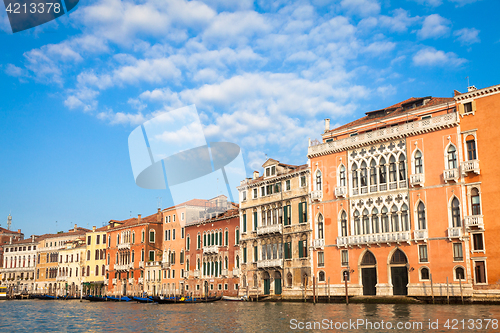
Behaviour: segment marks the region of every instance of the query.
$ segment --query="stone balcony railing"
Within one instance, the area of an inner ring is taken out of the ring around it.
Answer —
[[[408,136],[419,133],[453,127],[458,124],[458,118],[457,113],[449,113],[443,115],[395,126],[364,133],[354,136],[328,142],[308,147],[308,156],[309,158],[357,148],[366,145],[391,140],[396,140]]]
[[[416,174],[411,174],[410,177],[410,185],[414,187],[417,186],[423,186],[425,181],[425,174],[423,173],[420,173]]]
[[[67,280],[67,276],[57,276],[56,279],[56,281],[65,281]]]
[[[133,263],[128,263],[126,264],[116,264],[114,265],[114,269],[117,271],[126,271],[132,268],[133,268]]]
[[[257,234],[260,235],[269,234],[282,233],[282,224],[273,224],[271,225],[263,226],[259,226],[257,230]]]
[[[144,261],[140,261],[139,264],[139,268],[144,268],[145,264],[144,266]]]
[[[33,267],[18,267],[0,268],[0,272],[18,272],[33,271],[35,270],[35,266],[31,266]]]
[[[199,278],[200,276],[200,270],[194,270],[193,275],[195,278]]]
[[[335,196],[338,197],[346,197],[347,193],[347,187],[345,186],[339,186],[335,187]]]
[[[118,244],[118,250],[121,250],[130,249],[131,245],[128,241],[127,243],[122,243]]]
[[[465,175],[470,172],[473,172],[480,175],[479,160],[471,160],[467,161],[461,162],[462,174]]]
[[[236,268],[234,268],[232,272],[233,276],[237,276],[236,277],[240,275],[240,269]]]
[[[282,267],[283,265],[283,259],[270,259],[268,260],[259,260],[257,263],[257,267],[259,268],[278,267]]]
[[[146,266],[148,267],[155,266],[159,266],[163,263],[159,261],[148,261],[147,263],[146,261]]]
[[[313,247],[317,249],[318,248],[323,248],[325,243],[325,240],[323,239],[314,239],[313,242]]]
[[[117,279],[115,278],[112,279],[112,284],[115,285],[117,284]]]
[[[448,237],[449,239],[454,238],[461,238],[462,236],[462,227],[451,227],[453,228],[448,228]]]
[[[355,235],[339,237],[337,239],[337,246],[347,246],[369,244],[391,243],[408,242],[411,240],[410,231],[401,231],[399,232],[381,233],[377,234],[359,235]]]
[[[138,279],[138,284],[143,284],[144,283],[144,279],[145,278],[141,277],[139,278]]]
[[[456,168],[452,169],[445,169],[443,173],[443,177],[445,182],[454,181],[456,182],[458,180],[459,176],[459,170]]]
[[[314,190],[310,192],[310,198],[312,202],[319,202],[321,201],[323,196],[323,192],[320,190]]]
[[[221,275],[225,277],[229,276],[228,275],[228,269],[222,269],[221,271]]]
[[[479,229],[484,229],[483,215],[473,215],[469,216],[466,216],[465,219],[465,225],[467,228],[476,227],[481,228]]]
[[[219,245],[211,245],[209,246],[204,246],[203,249],[203,254],[214,254],[218,253]]]
[[[427,240],[428,238],[428,230],[426,229],[422,229],[424,230],[415,230],[414,233],[414,239],[417,240]]]

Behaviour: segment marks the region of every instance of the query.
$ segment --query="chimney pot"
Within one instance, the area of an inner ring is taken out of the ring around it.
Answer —
[[[330,120],[331,119],[327,118],[325,120],[325,132],[329,131],[330,129]]]
[[[259,172],[258,171],[254,171],[253,174],[253,178],[254,180],[258,178],[259,176]]]
[[[92,229],[93,232],[97,231],[96,230],[96,226],[93,226]]]

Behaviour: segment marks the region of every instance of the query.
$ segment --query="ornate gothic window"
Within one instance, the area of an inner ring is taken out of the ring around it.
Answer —
[[[447,157],[448,165],[448,169],[456,169],[457,167],[457,163],[456,148],[454,145],[450,145],[447,150]]]
[[[406,180],[406,159],[404,154],[400,154],[399,159],[399,181]]]
[[[452,223],[453,227],[461,227],[460,209],[460,205],[459,200],[455,197],[452,201],[451,205],[452,217]]]
[[[419,230],[425,230],[426,228],[425,208],[425,206],[421,201],[418,205],[417,210],[417,214],[418,226]]]

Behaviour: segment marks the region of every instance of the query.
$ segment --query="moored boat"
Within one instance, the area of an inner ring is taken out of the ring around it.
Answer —
[[[128,302],[132,300],[132,299],[126,296],[117,297],[111,296],[106,296],[107,299],[111,301],[120,302]]]
[[[96,296],[91,295],[87,295],[86,297],[85,295],[85,299],[90,301],[93,302],[100,302],[107,301],[106,297]]]
[[[223,298],[219,296],[219,297],[198,298],[188,297],[166,298],[162,299],[160,298],[156,301],[160,304],[171,304],[192,303],[206,303],[218,301],[222,299]]]
[[[246,296],[238,297],[226,296],[222,296],[222,300],[225,301],[247,301],[247,300]]]
[[[157,302],[150,297],[138,297],[134,296],[133,298],[132,296],[132,300],[136,301],[140,303],[152,303]]]

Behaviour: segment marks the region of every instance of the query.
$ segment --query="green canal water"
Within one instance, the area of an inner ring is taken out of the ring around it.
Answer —
[[[0,302],[1,315],[0,324],[0,332],[160,332],[164,331],[183,332],[307,332],[315,331],[354,332],[499,332],[500,306],[492,305],[432,305],[410,304],[332,304],[221,302],[202,304],[168,304],[163,305],[131,303],[116,303],[112,302],[96,303],[73,301],[14,300]]]

